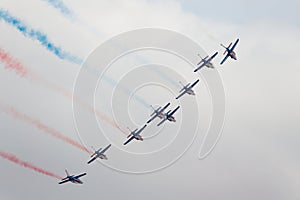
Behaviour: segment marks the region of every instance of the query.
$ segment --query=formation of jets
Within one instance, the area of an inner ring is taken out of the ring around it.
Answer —
[[[144,126],[139,129],[136,129],[132,131],[128,128],[130,133],[127,137],[128,139],[122,145],[127,145],[132,139],[143,141],[143,139],[141,135],[142,131],[146,128],[148,124],[158,117],[161,121],[156,125],[159,126],[167,121],[176,122],[174,115],[181,106],[177,106],[174,110],[170,110],[167,112],[163,112],[171,105],[168,103],[163,107],[159,106],[156,110],[152,105],[153,113],[149,116],[151,117]],[[201,59],[196,65],[197,66],[194,72],[197,72],[205,66],[212,69],[214,68],[212,61],[218,54],[216,51],[212,56],[207,56],[203,58],[198,54]],[[220,45],[226,49],[223,55],[227,54],[226,55],[221,62],[220,65],[222,65],[229,57],[235,60],[237,60],[236,54],[234,50],[236,46],[240,39],[237,39],[231,48],[232,42],[226,47],[222,44]],[[175,98],[178,99],[186,94],[191,95],[195,95],[193,88],[199,81],[198,78],[195,82],[184,85],[180,82],[178,82],[182,85],[182,89],[179,91],[179,95]],[[79,175],[70,175],[66,169],[65,171],[67,176],[60,181],[59,184],[67,183],[65,182],[71,182],[76,184],[80,184],[84,183],[79,178],[86,175],[86,172]],[[91,159],[86,163],[89,164],[98,158],[107,160],[107,156],[104,153],[111,147],[111,143],[103,149],[99,148],[98,150],[94,150],[94,152],[91,156]]]

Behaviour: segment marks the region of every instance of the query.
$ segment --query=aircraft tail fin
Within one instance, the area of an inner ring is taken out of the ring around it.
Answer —
[[[129,127],[125,127],[131,132],[132,132],[130,128]]]
[[[179,83],[183,88],[184,86],[184,85],[180,80]]]
[[[90,157],[93,157],[96,153],[96,151],[94,147],[92,145],[91,148],[92,148],[94,152]]]
[[[151,105],[151,107],[153,111],[151,115],[149,116],[153,116],[156,112],[156,110],[160,110],[161,108],[161,106],[156,109]]]
[[[66,175],[69,176],[70,176],[70,175],[67,170],[68,169],[65,169]]]
[[[220,44],[224,49],[225,47],[225,50],[223,54],[224,56],[227,51],[227,47],[222,44]]]

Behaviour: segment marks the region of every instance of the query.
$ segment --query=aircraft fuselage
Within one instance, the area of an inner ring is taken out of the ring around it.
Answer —
[[[176,120],[174,116],[170,116],[166,119],[172,122],[176,122]]]
[[[143,139],[141,135],[136,135],[134,136],[136,140],[140,140],[143,141]]]
[[[207,62],[209,63],[206,63],[206,67],[210,68],[214,68],[213,64],[211,62]]]
[[[107,158],[105,154],[98,154],[98,158],[107,160]]]
[[[232,59],[237,60],[236,53],[233,51],[232,50],[229,54],[229,55]]]
[[[187,92],[187,94],[191,95],[195,95],[195,92],[191,89],[190,88]]]

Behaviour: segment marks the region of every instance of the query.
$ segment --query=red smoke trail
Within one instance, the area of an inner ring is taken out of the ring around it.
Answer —
[[[4,64],[5,62],[5,68],[9,69],[13,69],[19,76],[28,78],[32,81],[39,82],[37,83],[41,84],[45,87],[57,92],[66,97],[70,99],[72,99],[72,93],[71,93],[65,89],[43,78],[32,71],[25,67],[18,61],[14,58],[10,56],[7,52],[0,48],[0,59]],[[122,132],[127,134],[127,132],[120,127],[115,121],[111,119],[107,116],[103,114],[98,111],[95,111],[97,116],[101,119],[108,123]],[[94,110],[91,106],[86,104],[83,102],[78,98],[74,97],[75,100],[81,103],[82,106],[86,107],[86,109],[88,109],[92,112],[94,112]]]
[[[32,118],[29,116],[23,113],[21,113],[16,110],[12,107],[8,107],[0,105],[0,108],[6,113],[11,115],[17,119],[24,121],[33,125],[37,128],[55,137],[84,151],[88,153],[92,153],[92,152],[77,142],[65,136],[56,130],[52,128],[51,128],[37,120]]]
[[[6,52],[0,48],[0,59],[4,64],[5,62],[5,68],[15,70],[16,73],[22,77],[26,76],[28,72],[28,70],[19,62],[15,59],[13,58]]]
[[[10,161],[26,168],[32,169],[33,170],[39,173],[49,176],[59,179],[61,179],[63,178],[50,172],[40,168],[32,164],[21,160],[14,155],[3,152],[0,151],[0,155],[1,157]]]

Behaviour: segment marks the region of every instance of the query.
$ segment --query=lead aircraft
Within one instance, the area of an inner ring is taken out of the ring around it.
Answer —
[[[229,57],[235,60],[237,60],[236,53],[235,54],[234,49],[239,41],[239,39],[237,39],[232,47],[231,48],[232,42],[230,43],[228,47],[227,47],[222,44],[220,45],[226,49],[224,53],[223,54],[224,56],[226,52],[227,53],[223,60],[222,60],[220,64],[222,65],[227,59]]]

